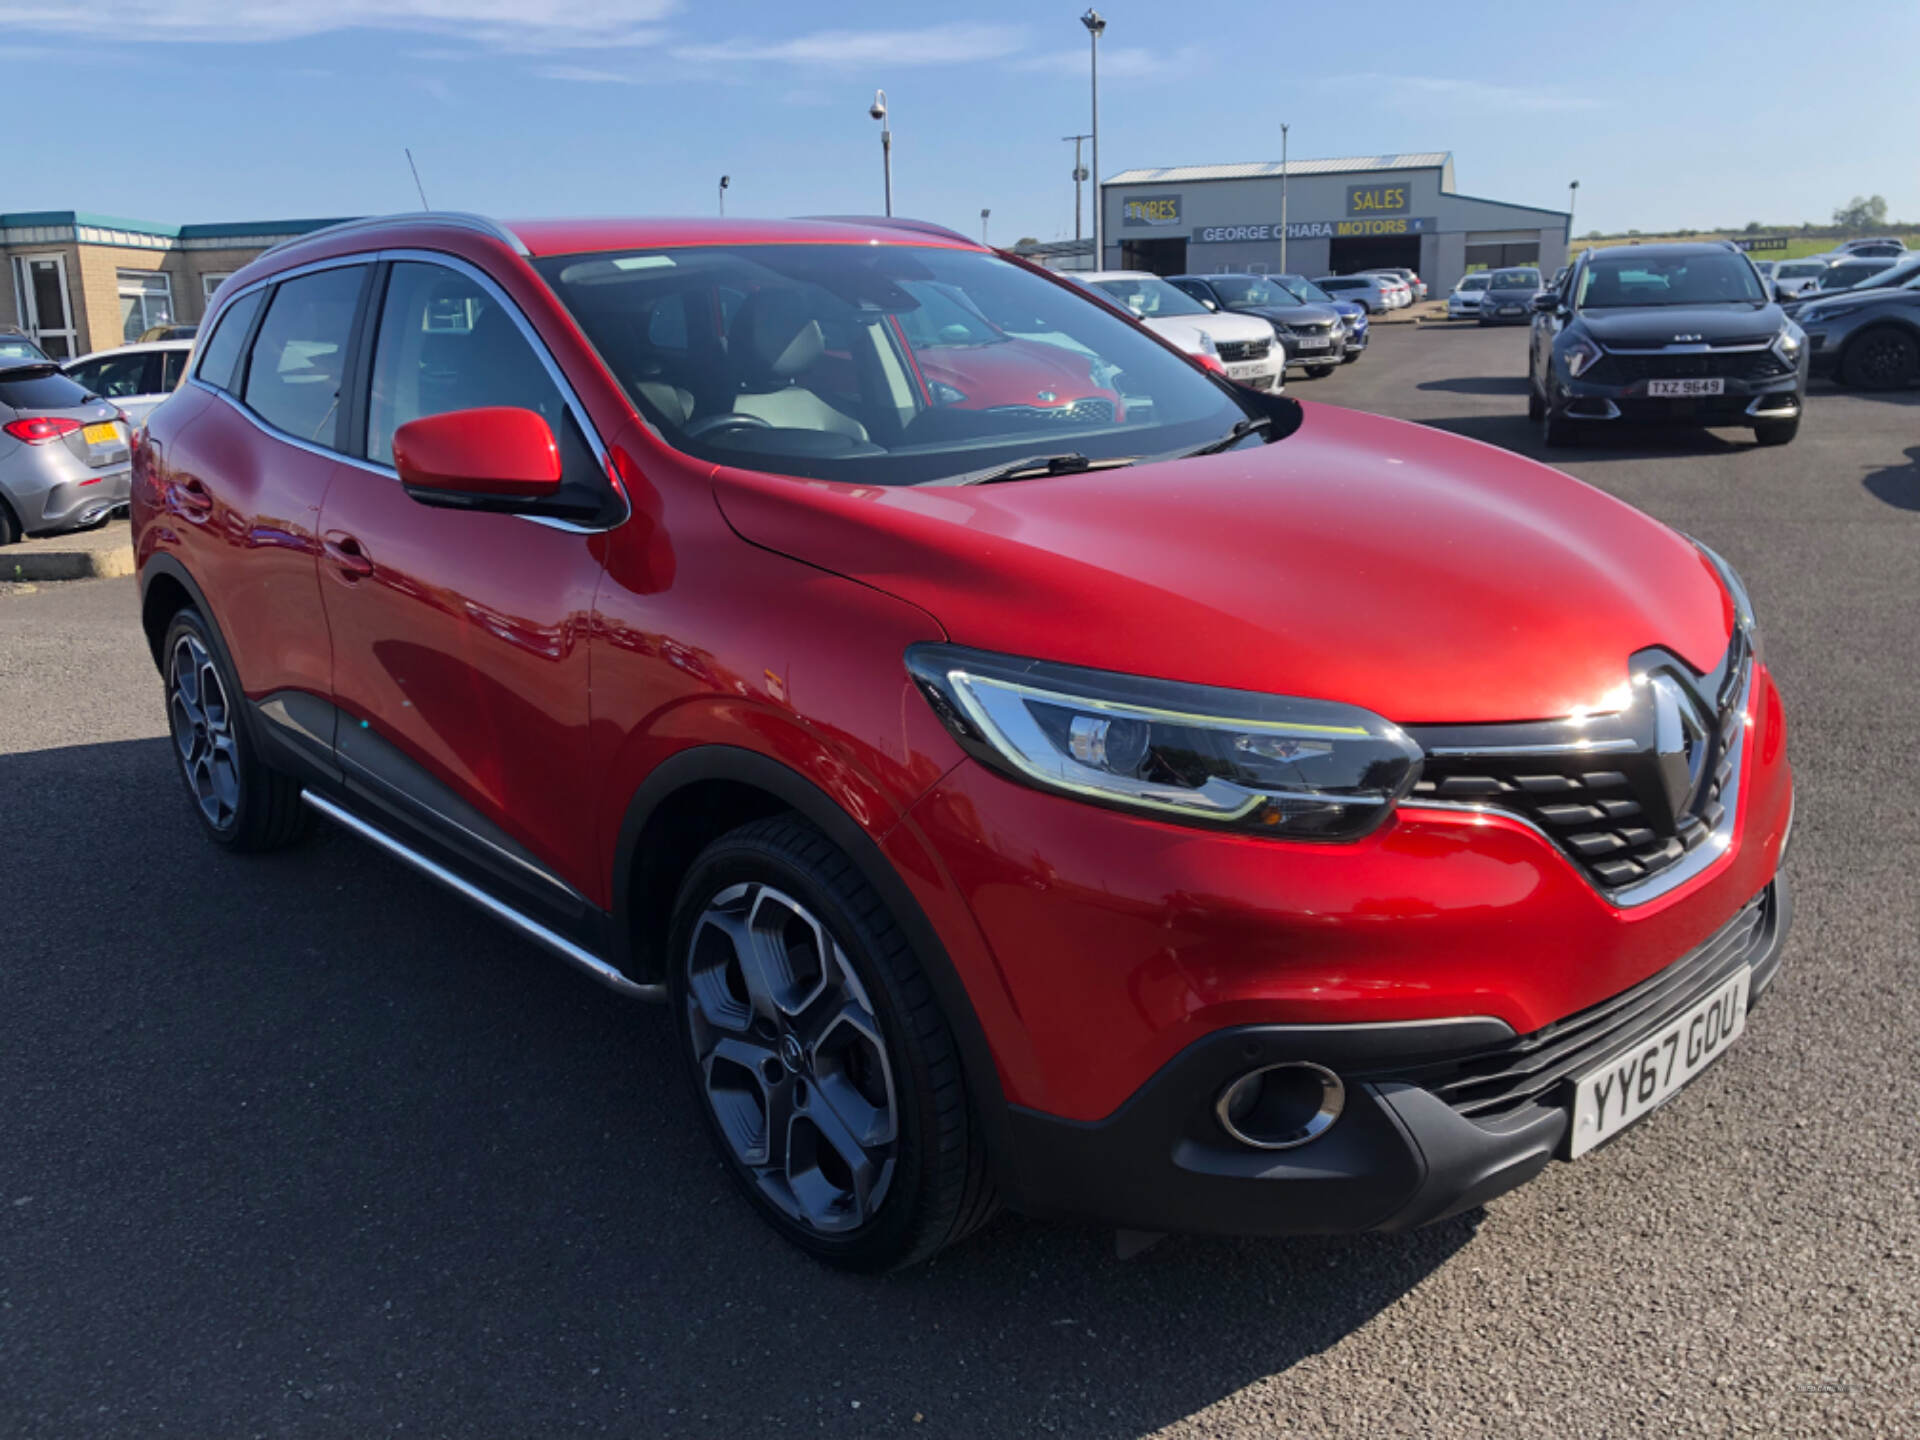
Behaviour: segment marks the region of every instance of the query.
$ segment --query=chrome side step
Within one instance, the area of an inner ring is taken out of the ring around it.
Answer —
[[[309,791],[302,791],[302,799],[311,809],[374,844],[420,873],[450,889],[556,955],[578,967],[620,994],[647,1001],[664,1001],[668,996],[664,985],[635,983],[609,964],[342,807]]]

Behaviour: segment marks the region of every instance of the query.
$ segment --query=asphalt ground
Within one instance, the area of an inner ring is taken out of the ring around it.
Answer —
[[[615,998],[362,844],[332,832],[278,858],[233,860],[202,843],[169,762],[158,682],[135,629],[132,581],[82,582],[0,594],[0,1429],[4,1437],[918,1434],[951,1436],[1920,1435],[1920,768],[1920,393],[1882,398],[1818,389],[1798,443],[1762,451],[1736,432],[1625,435],[1555,462],[1719,547],[1749,579],[1790,711],[1800,804],[1790,869],[1799,909],[1783,975],[1730,1055],[1626,1138],[1476,1212],[1407,1237],[1243,1242],[1173,1238],[1123,1263],[1105,1232],[1007,1217],[927,1267],[881,1280],[842,1277],[788,1250],[731,1193],[682,1092],[665,1014]],[[1292,393],[1386,412],[1540,455],[1524,416],[1524,331],[1395,325],[1361,363]]]

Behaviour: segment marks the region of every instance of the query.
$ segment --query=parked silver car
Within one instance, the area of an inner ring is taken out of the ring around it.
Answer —
[[[133,344],[90,354],[64,364],[63,371],[92,393],[115,404],[136,430],[149,414],[177,388],[184,373],[194,342],[190,339]]]
[[[1373,274],[1354,274],[1356,275],[1315,277],[1314,283],[1340,301],[1348,301],[1362,305],[1370,316],[1397,307],[1394,298],[1396,282],[1389,277]]]
[[[31,535],[82,528],[103,520],[127,505],[130,493],[130,430],[116,406],[91,394],[51,361],[0,361],[0,545]]]

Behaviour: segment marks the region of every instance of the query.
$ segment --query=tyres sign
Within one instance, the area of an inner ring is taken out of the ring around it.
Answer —
[[[1124,226],[1172,227],[1180,225],[1182,218],[1181,195],[1174,194],[1145,197],[1131,197],[1123,199],[1122,222]]]

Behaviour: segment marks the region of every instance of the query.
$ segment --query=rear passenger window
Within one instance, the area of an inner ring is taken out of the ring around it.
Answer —
[[[300,276],[277,285],[246,365],[244,403],[266,422],[297,438],[337,449],[337,428],[349,341],[366,266],[354,265]]]
[[[162,391],[169,393],[178,387],[190,352],[185,350],[170,350],[162,353],[162,374],[160,387]]]
[[[258,289],[236,301],[226,309],[216,328],[203,347],[196,373],[201,380],[223,389],[231,389],[240,352],[265,292]]]
[[[137,351],[104,357],[77,367],[70,372],[77,381],[95,394],[107,399],[127,398],[152,393],[157,389],[154,379],[156,353]]]

